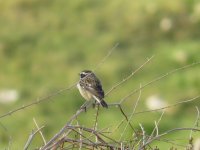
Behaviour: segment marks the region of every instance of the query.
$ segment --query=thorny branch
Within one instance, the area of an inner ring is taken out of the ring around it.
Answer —
[[[195,107],[197,111],[197,116],[194,124],[194,128],[197,127],[198,127],[198,123],[200,119],[200,115],[199,108],[197,106]],[[189,139],[191,140],[192,138],[192,132],[194,131],[191,130]]]
[[[28,148],[34,137],[43,127],[44,129],[44,126],[43,126],[39,128],[35,131],[32,131],[24,147],[24,150],[28,150]]]
[[[126,96],[118,103],[114,104],[110,104],[109,106],[116,105],[118,106],[120,110],[122,115],[124,116],[126,121],[127,121],[129,125],[135,133],[136,135],[136,132],[132,125],[131,124],[130,122],[131,116],[130,119],[129,119],[123,110],[121,106],[122,103],[135,93],[139,91],[140,91],[147,86],[148,86],[176,72],[190,67],[196,65],[200,63],[199,61],[198,63],[194,63],[190,65],[185,66],[180,68],[175,69],[167,73],[162,75],[142,86],[140,88],[133,91]],[[50,149],[52,144],[56,144],[56,140],[67,130],[68,132],[65,134],[68,135],[67,133],[69,133],[69,129],[67,129],[67,126],[69,126],[73,120],[74,119],[82,112],[85,110],[79,109],[76,114],[72,117],[60,131],[60,132],[55,135],[42,149],[43,150],[45,150]],[[157,110],[160,110],[165,109],[170,107],[178,105],[184,103],[192,101],[200,97],[195,97],[195,98],[185,101],[179,102],[171,106],[167,106],[160,109]],[[112,87],[110,91],[111,91],[117,87],[118,86],[119,86],[126,81],[132,77],[132,74],[117,84],[113,87]],[[147,143],[151,143],[152,139],[156,140],[157,138],[153,137],[155,138],[147,139],[149,140],[145,143],[147,146]],[[145,113],[143,112],[135,112],[134,114]],[[152,110],[148,110],[148,112],[154,111]],[[159,134],[158,138],[160,136]]]
[[[167,109],[180,105],[186,103],[192,102],[199,99],[200,97],[200,95],[197,96],[193,98],[181,101],[178,102],[174,104],[163,107],[157,109],[147,110],[135,112],[134,115],[140,115],[138,114],[153,112]]]
[[[10,115],[12,115],[12,114],[27,108],[37,104],[41,103],[45,101],[48,101],[54,97],[64,92],[65,91],[71,90],[76,84],[74,84],[66,88],[64,88],[56,92],[42,98],[39,98],[33,102],[26,105],[24,105],[15,109],[4,114],[0,115],[0,119]]]
[[[166,135],[172,132],[179,131],[183,131],[187,130],[192,131],[190,130],[195,131],[200,131],[200,129],[194,128],[176,128],[166,131],[165,132],[154,137],[150,140],[149,140],[138,150],[143,150],[145,146],[149,144],[155,140],[162,138],[161,137]]]
[[[140,111],[133,113],[133,115],[141,115],[139,114],[154,112],[163,110],[171,108],[185,103],[189,103],[199,99],[200,97],[200,95],[197,96],[193,98],[177,102],[178,103],[173,104],[163,107],[157,109],[147,110]],[[124,121],[125,120],[127,119],[123,119],[117,127],[115,130],[119,127],[118,126],[120,126]],[[127,116],[132,116],[132,114],[130,115]],[[130,117],[130,121],[132,118]]]
[[[160,76],[154,79],[147,83],[143,86],[135,90],[134,90],[127,95],[123,98],[120,100],[120,104],[127,100],[129,97],[138,92],[142,89],[143,89],[148,86],[153,84],[158,81],[159,81],[164,78],[179,71],[184,70],[193,66],[198,65],[200,64],[200,62],[195,62],[197,63],[193,63],[179,68],[175,69]]]
[[[60,136],[65,132],[65,128],[67,124],[68,125],[82,112],[83,112],[83,109],[79,109],[81,110],[78,110],[74,116],[72,116],[72,117],[68,123],[66,123],[66,125],[58,132],[60,133],[57,133],[45,146],[41,149],[45,149],[50,145]],[[110,92],[116,88],[118,86],[125,82],[129,79],[146,64],[153,58],[153,56],[149,59],[135,71],[133,72],[126,78],[121,82],[119,82],[119,83],[115,85],[115,87],[110,90]],[[123,115],[126,119],[128,122],[128,119],[126,115],[123,111],[121,107],[121,105],[118,105],[119,108]],[[136,132],[130,122],[129,123],[130,127],[132,128],[136,135]],[[107,58],[111,53],[110,54],[111,50],[109,53],[105,58]]]
[[[80,108],[69,120],[61,130],[56,134],[54,136],[51,140],[50,139],[48,143],[47,141],[47,144],[42,147],[41,150],[45,150],[49,149],[49,146],[55,142],[56,139],[57,141],[57,137],[58,138],[64,133],[67,128],[72,122],[75,118],[76,119],[79,114],[85,111],[85,109],[89,108],[91,105],[86,105],[87,108],[83,107]],[[82,105],[85,106],[85,104]]]
[[[148,61],[146,61],[139,67],[134,71],[122,80],[115,84],[106,94],[107,95],[117,88],[117,87],[121,85],[127,81],[132,77],[140,70],[146,65],[148,64],[146,63],[148,63],[152,60],[154,56],[152,56],[148,59],[146,60]]]
[[[82,147],[86,146],[86,145],[94,148],[101,147],[101,148],[104,147],[108,147],[112,149],[114,148],[112,147],[118,147],[116,146],[120,144],[119,143],[113,139],[112,139],[104,134],[104,132],[100,131],[95,131],[94,129],[88,128],[81,126],[69,126],[66,128],[74,131],[78,134],[83,137],[82,140],[74,139],[70,138],[65,136],[52,145],[47,149],[51,149],[53,148],[55,149],[59,147],[60,144],[61,146],[63,142],[65,142],[74,144],[78,146],[81,143]],[[88,133],[90,133],[94,136],[98,138],[98,142],[97,142],[90,140],[91,136],[87,137],[82,134],[82,132],[80,135],[80,132],[76,131],[76,129],[81,130],[84,132],[84,131]],[[103,138],[107,139],[113,142],[113,144],[108,144]],[[65,140],[63,141],[63,139],[68,139],[67,141]],[[75,143],[71,142],[74,141]],[[79,141],[80,143],[78,143]],[[75,142],[76,141],[78,142]]]
[[[100,132],[96,129],[92,129],[86,128],[80,126],[78,127],[72,126],[72,123],[79,115],[80,114],[86,110],[81,107],[66,123],[64,127],[47,142],[44,146],[39,149],[42,150],[48,150],[56,147],[58,149],[59,145],[65,142],[71,143],[80,147],[80,144],[85,147],[89,146],[95,148],[93,147],[103,146],[112,149],[115,147],[113,145],[117,145],[115,148],[119,149],[123,147],[123,148],[127,148],[130,147],[126,145],[119,142]],[[189,100],[184,101],[168,106],[155,110],[150,110],[139,112],[134,112],[137,105],[136,103],[133,113],[132,111],[132,113],[130,118],[126,115],[122,108],[121,104],[123,103],[130,97],[134,94],[140,91],[146,87],[153,84],[158,81],[168,76],[177,72],[191,67],[200,64],[200,62],[197,62],[186,66],[175,69],[160,76],[145,84],[139,88],[135,90],[134,90],[124,97],[117,103],[113,104],[109,104],[109,106],[116,105],[119,107],[121,113],[125,118],[125,119],[134,132],[136,134],[135,130],[130,122],[132,116],[138,114],[148,112],[156,111],[165,109],[185,103],[193,101],[199,98],[200,96],[198,96]],[[62,89],[52,94],[42,98],[38,98],[36,101],[18,108],[11,111],[0,116],[0,118],[2,118],[12,114],[23,109],[27,108],[40,103],[44,101],[46,101],[67,90],[71,90],[76,84],[76,83],[71,86],[67,88]],[[199,131],[199,129],[193,128],[177,128],[170,130],[167,131],[162,134],[158,134],[158,127],[158,123],[156,123],[155,128],[157,132],[156,136],[152,137],[152,135],[150,136],[148,140],[143,139],[143,141],[139,140],[138,143],[143,142],[141,149],[142,150],[152,142],[155,140],[159,140],[160,138],[161,137],[170,133],[179,130],[192,130]],[[136,73],[144,67],[153,57],[153,56],[149,59],[137,69],[134,71],[128,76],[113,86],[106,94],[107,95],[117,88],[119,86],[130,79]],[[96,142],[91,141],[88,137],[84,136],[82,133],[75,130],[77,127],[79,130],[91,133],[98,139]],[[113,50],[117,47],[117,43],[109,52],[99,64],[98,64],[96,68],[100,66],[111,54]],[[83,137],[78,140],[79,139],[72,139],[68,137],[71,132],[75,132],[81,136],[79,137]],[[26,144],[25,148],[28,148],[34,136],[30,136],[29,139]],[[114,144],[111,144],[102,138],[103,137],[107,139],[107,140],[111,140]],[[141,126],[143,130],[143,134],[145,133],[144,128]],[[97,119],[96,117],[96,123],[94,124],[97,124]],[[90,107],[89,105],[88,108]],[[33,135],[36,133],[32,134]]]
[[[44,143],[45,145],[46,143],[46,141],[43,134],[41,130],[39,130],[40,129],[34,117],[33,120],[36,126],[39,131],[40,134]]]
[[[131,120],[133,116],[139,101],[141,96],[141,91],[140,89],[139,95],[134,106],[133,105],[133,110],[130,116],[124,129],[120,138],[120,141],[124,133],[127,128],[127,127]],[[126,118],[128,118],[127,116]],[[141,88],[141,85],[140,86]]]
[[[119,43],[116,43],[108,52],[106,56],[98,63],[93,71],[97,70],[106,60],[107,59],[109,58],[107,57],[111,57],[110,56],[117,47],[118,47]]]

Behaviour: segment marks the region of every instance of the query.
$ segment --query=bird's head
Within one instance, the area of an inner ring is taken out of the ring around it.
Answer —
[[[88,70],[84,70],[78,74],[81,76],[79,77],[83,78],[88,75],[93,73],[91,72],[93,71]]]

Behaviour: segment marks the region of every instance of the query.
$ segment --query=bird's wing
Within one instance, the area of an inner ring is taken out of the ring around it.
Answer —
[[[99,80],[94,80],[96,81],[88,82],[87,81],[85,82],[83,87],[87,90],[92,94],[101,99],[104,98],[104,92],[102,88],[102,86]]]

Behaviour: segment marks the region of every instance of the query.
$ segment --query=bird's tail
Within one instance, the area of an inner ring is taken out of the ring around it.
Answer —
[[[100,105],[101,103],[102,107],[108,108],[108,106],[106,102],[102,99],[101,101],[100,99]]]
[[[102,99],[99,98],[95,96],[93,96],[93,97],[97,102],[101,104],[102,107],[108,108],[108,106],[106,102]]]

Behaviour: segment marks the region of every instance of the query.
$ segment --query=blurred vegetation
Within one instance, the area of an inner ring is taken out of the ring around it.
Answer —
[[[52,93],[61,88],[69,86],[78,80],[78,73],[84,69],[93,69],[116,43],[120,43],[110,58],[96,70],[97,75],[101,78],[105,91],[109,90],[115,83],[121,80],[133,70],[137,69],[148,58],[155,54],[154,59],[124,85],[107,97],[106,99],[108,103],[115,102],[119,100],[130,91],[139,87],[140,83],[144,84],[162,74],[171,70],[200,60],[200,28],[200,2],[193,0],[178,0],[174,1],[154,0],[139,0],[131,1],[117,0],[119,1],[93,0],[70,1],[60,0],[56,1],[50,0],[8,0],[0,2],[0,90],[7,89],[14,89],[18,91],[20,96],[18,101],[0,105],[0,113],[2,114],[24,104],[30,103],[38,98]],[[12,149],[22,149],[32,129],[35,128],[32,118],[35,117],[40,125],[45,125],[44,132],[47,140],[60,129],[71,115],[78,109],[80,105],[84,102],[76,89],[73,89],[54,98],[51,101],[42,103],[7,117],[0,119],[0,121],[6,129],[0,126],[0,149],[4,149],[8,147]],[[174,103],[181,100],[193,97],[199,94],[200,84],[200,71],[198,66],[171,75],[157,83],[146,88],[142,92],[142,96],[137,111],[146,109],[145,100],[152,95],[159,95],[170,104]],[[196,116],[196,111],[194,107],[198,103],[193,103],[174,108],[170,113],[165,114],[160,126],[160,131],[176,127],[192,126]],[[138,129],[138,123],[142,123],[149,134],[154,126],[154,120],[159,119],[160,113],[149,113],[148,120],[145,115],[136,116],[133,122],[134,126]],[[104,127],[111,122],[110,118],[113,118],[113,122],[121,120],[123,117],[117,110],[113,109],[105,110],[101,109],[100,116],[100,127]],[[93,119],[90,111],[85,114],[80,119],[83,124],[90,124]],[[131,110],[133,103],[137,97],[137,94],[123,106],[127,108],[127,114]],[[189,137],[189,133],[183,133],[173,134],[170,138],[178,139],[184,137]],[[39,136],[32,145],[41,145]],[[166,146],[166,143],[159,143],[161,149]]]

